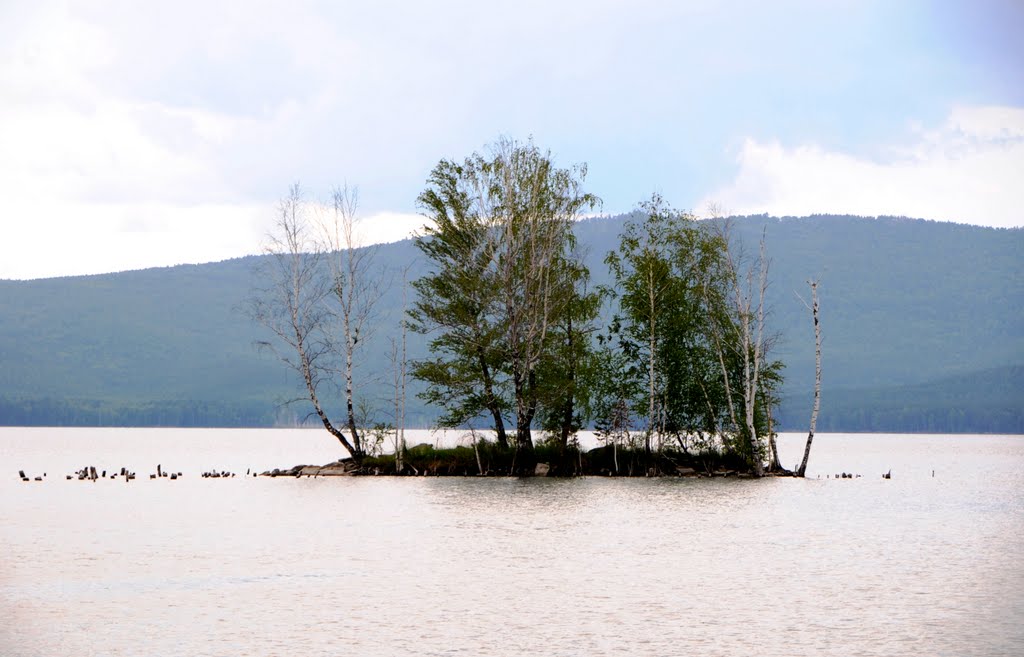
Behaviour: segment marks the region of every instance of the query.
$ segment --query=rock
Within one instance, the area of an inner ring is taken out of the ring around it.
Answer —
[[[546,463],[537,463],[534,472],[534,476],[546,477],[550,470],[550,465]]]
[[[316,474],[319,476],[350,476],[354,473],[348,467],[331,465],[318,468]]]
[[[19,478],[21,478],[23,481],[26,477],[26,476],[23,470],[19,470],[18,472]]]
[[[694,476],[697,474],[694,468],[678,466],[677,465],[676,470],[677,475],[687,477]]]

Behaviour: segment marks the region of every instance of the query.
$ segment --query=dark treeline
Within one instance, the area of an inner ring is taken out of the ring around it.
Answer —
[[[822,415],[819,425],[821,431],[838,431],[928,433],[1024,433],[1024,366],[1009,366],[945,379],[931,383],[876,389],[838,389],[829,393],[828,413]],[[779,416],[806,417],[806,405],[798,402],[782,402]]]
[[[246,403],[172,400],[129,404],[96,400],[52,399],[15,400],[0,398],[0,417],[7,426],[51,426],[166,427],[245,427],[254,428],[280,425],[283,419],[275,408],[261,402]]]

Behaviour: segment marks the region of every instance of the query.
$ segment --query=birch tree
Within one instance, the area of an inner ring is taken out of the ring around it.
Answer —
[[[717,247],[708,241],[692,215],[674,210],[656,193],[639,207],[643,221],[628,223],[621,237],[619,250],[608,254],[606,261],[614,277],[622,323],[618,347],[640,361],[645,372],[644,391],[636,391],[634,403],[638,417],[646,417],[644,440],[645,453],[649,454],[654,446],[659,447],[667,430],[670,378],[680,374],[680,365],[692,356],[686,350],[692,343],[698,321],[697,312],[700,302],[698,291],[708,255],[713,255]]]
[[[549,154],[532,145],[502,138],[491,147],[487,156],[475,154],[460,163],[444,160],[434,168],[419,202],[433,223],[416,242],[436,270],[413,284],[420,294],[411,313],[416,330],[437,334],[430,343],[434,358],[415,364],[414,374],[428,383],[427,400],[443,403],[445,423],[466,422],[485,410],[492,417],[499,444],[508,445],[504,429],[505,412],[513,416],[518,464],[524,472],[532,466],[532,425],[540,404],[538,372],[550,349],[549,333],[564,311],[561,269],[571,255],[573,222],[586,210],[596,206],[598,199],[582,190],[587,167],[556,168]]]
[[[794,474],[799,477],[804,477],[815,432],[820,405],[821,369],[821,334],[819,318],[819,308],[817,292],[819,280],[807,281],[811,289],[811,303],[810,308],[814,325],[815,341],[815,382],[813,406],[810,421],[809,430],[801,463]]]
[[[265,249],[267,257],[260,271],[256,292],[250,304],[250,315],[272,333],[274,340],[261,341],[260,345],[273,351],[302,381],[305,394],[301,399],[310,401],[314,413],[329,433],[336,438],[357,463],[366,455],[365,445],[356,418],[355,388],[353,378],[356,354],[370,326],[373,307],[382,292],[380,279],[369,272],[371,252],[359,249],[355,234],[356,193],[345,189],[337,191],[329,205],[311,203],[305,197],[299,185],[294,184],[279,205],[278,217]],[[330,417],[328,404],[340,388],[345,409],[345,423],[340,427]]]
[[[341,367],[339,374],[342,382],[347,428],[354,448],[362,456],[366,451],[357,421],[354,381],[355,358],[361,341],[365,344],[373,325],[375,307],[383,292],[384,282],[383,277],[370,271],[376,247],[363,247],[356,232],[356,214],[358,207],[358,191],[344,186],[333,191],[330,207],[321,210],[317,221],[320,238],[317,248],[328,265],[330,280],[330,310],[337,329],[329,333],[328,341],[332,350],[338,357]]]
[[[754,476],[764,476],[765,438],[758,415],[764,410],[758,400],[771,400],[771,396],[763,394],[763,379],[770,336],[766,329],[766,298],[770,262],[766,253],[764,233],[759,243],[758,255],[752,259],[747,259],[740,246],[731,239],[728,220],[717,218],[715,225],[724,250],[717,285],[708,285],[706,289],[710,316],[715,320],[709,325],[719,365],[731,423],[740,433]],[[729,364],[734,357],[738,364],[738,374]]]

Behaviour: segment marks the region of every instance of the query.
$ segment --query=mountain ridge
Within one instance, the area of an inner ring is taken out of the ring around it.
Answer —
[[[781,422],[788,429],[806,424],[802,399],[809,400],[813,382],[813,333],[809,313],[796,294],[806,296],[806,279],[819,277],[824,341],[822,430],[858,430],[847,410],[850,404],[869,402],[869,390],[903,390],[1024,363],[1024,229],[992,228],[896,217],[865,218],[840,215],[781,217],[759,215],[733,218],[735,233],[750,250],[764,233],[772,262],[772,324],[782,335],[775,354],[787,363]],[[267,425],[306,415],[301,406],[286,412],[277,403],[295,395],[294,379],[255,344],[268,336],[245,316],[243,308],[254,287],[254,268],[263,256],[246,256],[213,263],[180,265],[114,273],[0,282],[0,424],[38,423],[61,406],[105,408],[108,423],[123,415],[125,421],[161,423],[137,409],[183,409],[174,421],[189,413],[199,423]],[[386,386],[372,382],[374,370],[382,371],[387,339],[401,321],[400,289],[392,288],[381,302],[377,334],[369,340],[360,376],[374,397],[386,397]],[[581,220],[576,229],[596,284],[610,282],[602,259],[615,246],[626,215]],[[422,263],[411,240],[375,246],[378,263]],[[429,424],[433,414],[411,397],[413,424]],[[410,336],[410,356],[425,356],[423,336]],[[1012,399],[1024,406],[1024,394],[1015,389]],[[1011,426],[1024,433],[1024,422]]]

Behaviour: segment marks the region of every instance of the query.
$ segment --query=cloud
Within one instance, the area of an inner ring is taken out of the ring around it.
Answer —
[[[732,181],[710,192],[696,205],[699,209],[716,202],[734,214],[807,215],[817,213],[846,213],[871,216],[896,215],[1005,227],[1024,226],[1024,109],[1011,107],[957,107],[935,130],[912,125],[907,143],[880,149],[877,157],[830,150],[811,144],[788,147],[776,141],[744,140],[738,156],[738,171]]]
[[[0,4],[0,192],[5,228],[0,241],[0,277],[59,275],[191,262],[257,252],[260,237],[273,222],[276,201],[294,180],[322,193],[339,183],[360,187],[368,241],[398,240],[420,225],[414,202],[432,166],[441,158],[462,158],[502,134],[522,138],[532,135],[562,163],[589,162],[589,188],[604,197],[608,212],[624,211],[654,188],[690,201],[736,169],[721,145],[736,134],[755,136],[742,142],[736,178],[707,196],[733,209],[746,211],[903,213],[986,223],[1004,222],[1020,165],[1020,112],[999,107],[958,109],[939,127],[916,127],[902,146],[865,158],[849,150],[892,126],[969,97],[990,104],[1020,105],[1018,88],[988,65],[994,57],[1010,66],[1018,60],[1000,50],[980,61],[969,43],[949,52],[916,9],[893,3],[839,8],[797,0],[765,7],[746,2],[739,22],[734,7],[708,2],[591,2],[491,4],[460,0],[423,4],[189,0],[160,4],[107,0],[36,0]],[[910,204],[911,198],[931,199],[930,207]]]
[[[69,203],[58,200],[44,200],[30,207],[7,207],[13,217],[33,217],[26,221],[8,221],[4,228],[4,239],[0,248],[0,278],[24,279],[102,273],[162,266],[217,261],[260,252],[265,233],[263,229],[272,219],[272,211],[262,205],[222,204],[201,204],[188,207],[153,203]]]
[[[364,244],[387,243],[399,241],[412,237],[414,233],[418,232],[428,223],[428,219],[422,215],[390,212],[382,212],[357,220],[360,238]]]

